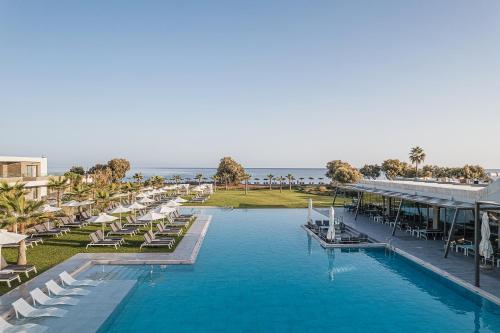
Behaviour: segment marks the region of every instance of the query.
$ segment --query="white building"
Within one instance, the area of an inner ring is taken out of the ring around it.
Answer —
[[[7,156],[0,156],[0,182],[5,182],[10,185],[18,183],[23,183],[29,192],[27,196],[30,199],[39,199],[47,196],[47,186],[49,179],[47,171],[47,157],[29,157]]]

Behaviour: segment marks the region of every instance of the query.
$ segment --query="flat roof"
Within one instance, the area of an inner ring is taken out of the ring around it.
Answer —
[[[45,157],[31,157],[11,156],[0,156],[0,163],[3,162],[40,162],[48,159]]]
[[[443,189],[450,189],[454,190],[456,189],[470,191],[479,191],[485,188],[488,184],[475,184],[451,183],[429,182],[424,181],[404,180],[389,180],[391,181],[385,180],[381,181],[377,180],[369,181],[375,183],[377,182],[384,183],[389,182],[393,184],[407,185],[411,185],[415,186],[432,188]]]
[[[359,192],[369,193],[376,194],[388,197],[397,198],[409,201],[430,205],[448,208],[465,209],[474,209],[474,204],[461,201],[443,199],[439,198],[421,195],[414,195],[406,193],[395,191],[391,191],[378,189],[374,188],[370,188],[358,185],[345,185],[338,187],[348,190]]]

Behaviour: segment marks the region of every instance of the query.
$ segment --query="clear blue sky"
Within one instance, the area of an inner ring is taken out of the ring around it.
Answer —
[[[47,155],[52,165],[90,164],[116,157],[127,157],[135,166],[214,166],[221,156],[231,155],[248,167],[323,167],[328,160],[344,159],[358,166],[391,158],[406,159],[409,148],[418,144],[426,150],[428,163],[447,165],[478,163],[486,167],[500,167],[500,1],[398,1],[123,1],[14,1],[0,1],[0,155]]]

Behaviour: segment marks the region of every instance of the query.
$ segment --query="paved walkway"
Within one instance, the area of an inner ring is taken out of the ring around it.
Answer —
[[[134,280],[117,280],[113,281],[105,281],[96,287],[84,287],[91,292],[86,296],[73,296],[80,301],[76,306],[56,306],[69,311],[64,317],[58,318],[52,317],[26,320],[24,319],[18,320],[19,325],[25,322],[40,324],[49,328],[48,332],[61,332],[82,333],[96,332],[107,319],[135,285],[138,282]]]
[[[58,276],[61,272],[66,271],[76,275],[84,270],[93,264],[191,264],[195,263],[200,248],[202,244],[212,218],[210,215],[200,215],[192,225],[184,236],[180,243],[172,253],[80,253],[72,257],[52,268],[44,272],[0,297],[0,313],[11,315],[12,311],[11,303],[20,298],[30,299],[29,291],[37,287],[43,290],[47,281],[51,279],[58,280]]]
[[[391,237],[392,229],[387,225],[376,222],[363,215],[359,215],[357,221],[354,220],[354,214],[340,209],[335,209],[336,216],[343,216],[343,220],[346,225],[355,229],[359,232],[364,233],[379,242],[388,243],[395,248],[403,251],[413,257],[412,259],[432,270],[451,279],[473,291],[480,293],[481,289],[497,298],[498,303],[500,296],[500,269],[485,270],[481,269],[481,286],[479,290],[473,286],[474,282],[474,256],[466,256],[461,252],[457,253],[450,250],[448,258],[444,259],[444,241],[440,240],[427,240],[414,237],[405,232],[397,230],[395,236]],[[315,209],[322,214],[328,216],[327,210]],[[435,267],[428,266],[426,263],[430,264]],[[487,295],[482,295],[488,298]]]

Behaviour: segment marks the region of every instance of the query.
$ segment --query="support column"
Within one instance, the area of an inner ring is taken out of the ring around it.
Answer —
[[[398,209],[396,217],[394,222],[394,226],[392,232],[392,236],[396,235],[395,234],[395,233],[399,218],[402,206],[403,200],[401,199]]]
[[[476,202],[475,207],[475,218],[474,223],[475,221],[474,242],[475,242],[474,247],[475,257],[474,255],[475,261],[475,285],[476,287],[480,287],[480,257],[479,253],[480,231],[480,203]]]
[[[440,207],[436,206],[432,206],[433,214],[433,223],[432,225],[433,229],[438,229],[439,227],[440,211]]]
[[[333,197],[332,207],[335,207],[335,202],[337,197],[338,191],[338,185],[335,190],[334,199]]]
[[[446,244],[444,258],[447,258],[449,251],[450,244],[451,242],[451,238],[453,234],[455,225],[457,219],[458,213],[458,208],[456,208],[454,214],[451,226],[449,232]]]
[[[358,192],[358,200],[355,216],[355,222],[357,219],[358,215],[361,202],[362,194],[361,192]]]

